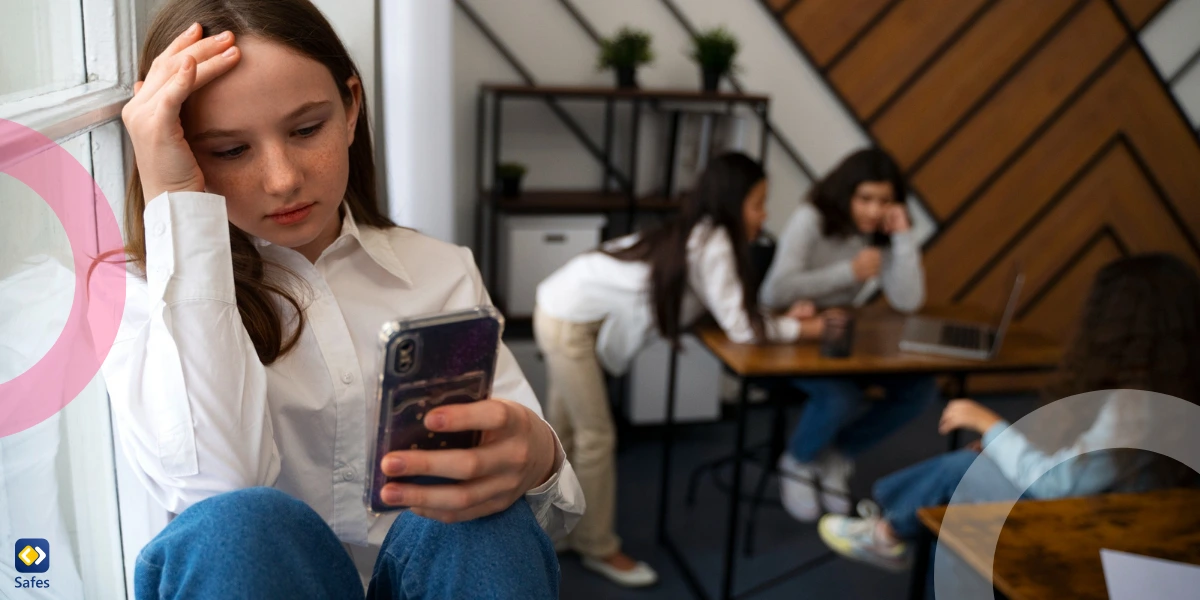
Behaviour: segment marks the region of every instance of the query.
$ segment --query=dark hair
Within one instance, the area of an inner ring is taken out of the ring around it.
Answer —
[[[896,202],[906,202],[907,187],[901,170],[886,152],[877,148],[867,148],[851,154],[830,173],[813,187],[810,196],[812,204],[821,213],[823,224],[823,235],[833,237],[846,237],[860,233],[852,217],[851,202],[859,185],[865,182],[888,182],[892,184]]]
[[[680,310],[689,270],[687,244],[692,231],[701,222],[710,221],[713,227],[725,230],[731,241],[735,255],[737,274],[743,285],[743,306],[757,339],[765,339],[765,329],[762,317],[758,310],[756,278],[753,274],[749,256],[749,242],[746,238],[743,207],[747,196],[754,186],[766,179],[762,165],[741,153],[728,153],[712,159],[681,206],[679,215],[662,226],[642,235],[637,242],[626,248],[606,252],[616,258],[628,261],[643,261],[650,264],[651,297],[659,333],[673,344],[677,343],[681,327]]]
[[[348,104],[354,100],[346,81],[360,74],[345,47],[321,12],[308,0],[173,0],[161,8],[148,28],[139,63],[139,80],[144,80],[154,58],[163,52],[173,40],[194,23],[200,23],[205,37],[229,30],[239,39],[254,37],[280,44],[323,65],[329,70],[343,100]],[[304,326],[303,308],[286,283],[295,277],[282,267],[263,259],[247,234],[230,224],[230,239],[237,306],[243,323],[262,363],[270,364],[294,347]],[[353,142],[349,148],[349,175],[344,204],[359,225],[381,228],[395,226],[378,208],[375,167],[368,117],[367,100],[362,97]],[[127,190],[125,216],[126,258],[144,272],[146,257],[143,214],[146,203],[136,165]],[[284,315],[272,297],[279,297],[296,312],[295,330],[284,334]]]
[[[1066,350],[1059,370],[1044,392],[1048,401],[1088,392],[1112,389],[1134,389],[1170,395],[1200,405],[1200,276],[1181,259],[1167,254],[1143,254],[1114,261],[1101,269],[1094,280],[1072,340]],[[1154,468],[1157,481],[1165,485],[1173,485],[1190,479],[1194,474],[1180,463],[1156,455]]]

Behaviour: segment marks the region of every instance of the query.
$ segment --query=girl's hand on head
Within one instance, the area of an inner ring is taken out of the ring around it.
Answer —
[[[389,476],[431,475],[459,480],[458,484],[432,485],[388,483],[381,492],[382,501],[395,506],[408,506],[415,514],[447,523],[472,520],[503,511],[530,490],[546,482],[557,469],[561,461],[553,433],[547,423],[526,407],[511,401],[490,399],[479,402],[442,407],[430,412],[424,422],[429,431],[450,432],[478,430],[483,432],[481,444],[477,448],[424,451],[416,450],[390,452],[382,460],[382,470]]]
[[[939,433],[945,435],[957,429],[967,429],[983,435],[996,424],[1002,421],[1002,418],[993,411],[970,399],[957,399],[949,402],[942,415],[939,425]]]
[[[895,203],[888,208],[884,220],[884,229],[887,234],[894,234],[911,230],[911,222],[904,205],[899,203]]]
[[[855,277],[859,282],[864,282],[878,275],[880,271],[882,258],[880,250],[874,247],[868,247],[861,250],[853,260],[852,265]]]
[[[815,304],[811,301],[807,300],[800,300],[791,305],[785,316],[790,318],[803,321],[804,320],[816,316],[817,312]]]
[[[202,39],[202,28],[195,24],[172,42],[170,46],[153,61],[145,79],[134,84],[134,96],[122,110],[122,119],[132,141],[144,196],[147,202],[164,192],[204,191],[204,177],[186,140],[180,119],[181,106],[190,94],[231,69],[240,59],[240,52],[234,44],[234,35],[229,32]]]

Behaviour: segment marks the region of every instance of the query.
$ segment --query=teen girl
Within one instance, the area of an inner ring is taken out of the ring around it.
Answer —
[[[903,313],[920,309],[924,299],[924,277],[920,250],[905,207],[906,187],[899,169],[886,153],[875,148],[854,152],[812,190],[811,201],[798,208],[779,237],[778,249],[762,287],[763,303],[780,308],[801,300],[810,300],[820,308],[848,306],[855,303],[869,281],[878,280],[889,305]],[[779,459],[783,505],[796,520],[815,521],[824,512],[849,513],[848,482],[853,470],[853,458],[914,418],[938,397],[934,378],[926,376],[878,376],[866,378],[835,378],[797,379],[794,384],[808,394],[807,404],[785,453]],[[864,388],[880,385],[887,394],[883,401],[865,401]],[[819,498],[811,482],[819,480],[822,491]]]
[[[469,251],[395,226],[380,213],[365,95],[358,71],[331,26],[308,0],[175,0],[163,6],[147,33],[135,95],[121,113],[137,156],[126,204],[126,256],[132,267],[123,326],[104,369],[122,447],[150,494],[178,516],[141,554],[135,579],[139,597],[362,597],[362,583],[373,574],[372,596],[557,598],[558,570],[549,537],[564,535],[584,508],[580,488],[527,382],[507,349],[500,349],[492,400],[431,410],[424,424],[434,431],[482,430],[484,442],[473,450],[392,452],[381,459],[389,475],[431,475],[461,480],[460,485],[388,485],[383,500],[412,508],[399,516],[372,517],[363,506],[367,446],[373,438],[367,416],[375,411],[372,384],[379,376],[376,339],[382,323],[393,319],[472,307],[490,302]]]
[[[801,303],[786,316],[768,317],[760,313],[752,280],[748,245],[758,236],[765,218],[766,177],[761,165],[742,154],[727,154],[714,159],[697,181],[678,218],[651,232],[615,239],[600,250],[578,256],[538,285],[534,322],[535,338],[546,358],[549,390],[548,416],[578,474],[588,501],[588,511],[568,539],[571,547],[583,556],[583,565],[624,586],[644,586],[656,582],[655,571],[621,552],[621,542],[614,530],[616,487],[614,458],[615,436],[604,378],[604,371],[616,375],[625,373],[634,357],[656,334],[676,343],[681,332],[707,311],[734,342],[793,341],[801,337],[819,337],[822,326],[809,303]]]
[[[979,502],[1009,500],[1022,496],[1047,499],[1115,492],[1130,492],[1193,483],[1197,475],[1186,466],[1155,453],[1137,450],[1149,436],[1189,445],[1195,432],[1184,427],[1186,413],[1175,414],[1181,407],[1145,402],[1143,391],[1168,395],[1200,405],[1200,278],[1183,260],[1160,253],[1117,260],[1099,271],[1054,383],[1046,391],[1047,400],[1094,392],[1082,398],[1094,400],[1097,410],[1054,421],[1054,429],[1075,430],[1055,452],[1055,444],[1038,443],[1062,435],[1029,437],[974,400],[955,400],[945,409],[938,429],[944,434],[960,428],[981,434],[986,454],[964,449],[931,459],[878,480],[873,491],[878,507],[864,506],[862,519],[829,514],[820,521],[819,532],[828,545],[843,555],[889,569],[904,570],[912,553],[908,542],[919,534],[918,508],[946,504],[962,482],[962,495]],[[982,470],[962,479],[970,466]]]

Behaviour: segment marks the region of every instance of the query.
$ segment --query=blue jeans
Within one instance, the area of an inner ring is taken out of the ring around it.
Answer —
[[[273,488],[251,488],[222,494],[198,503],[175,518],[139,555],[135,575],[135,590],[138,600],[164,598],[363,599],[362,583],[350,556],[321,517],[307,505]],[[504,599],[558,599],[559,567],[553,547],[523,498],[501,513],[464,523],[444,524],[404,512],[393,524],[381,548],[366,597],[398,599],[459,598]]]
[[[969,502],[983,502],[1013,499],[1021,495],[1019,490],[1006,478],[993,461],[972,450],[959,450],[934,457],[879,479],[874,486],[873,495],[897,536],[903,539],[915,539],[923,526],[917,518],[917,510],[923,507],[944,505],[948,503],[966,472],[977,459],[980,464],[975,469],[984,469],[977,479],[973,473],[971,488],[962,490],[959,499]]]
[[[878,376],[867,379],[847,378],[807,378],[793,380],[793,385],[809,395],[803,414],[789,441],[789,451],[796,460],[803,463],[814,462],[827,448],[834,447],[850,458],[855,456],[892,433],[917,416],[939,397],[935,379],[931,376]],[[885,389],[887,397],[882,401],[873,402],[863,399],[863,388],[869,385],[880,385]]]

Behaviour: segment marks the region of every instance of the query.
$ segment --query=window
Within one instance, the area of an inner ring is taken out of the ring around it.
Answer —
[[[133,561],[137,551],[166,523],[166,512],[150,501],[115,447],[107,395],[99,374],[62,410],[26,430],[0,438],[0,547],[0,586],[11,587],[15,578],[50,580],[50,589],[28,590],[30,598],[132,598]],[[159,0],[0,0],[0,119],[30,128],[56,141],[96,181],[110,207],[101,206],[100,195],[73,198],[69,217],[95,225],[97,211],[110,208],[121,221],[125,180],[130,162],[119,117],[135,76],[136,33]],[[0,343],[0,424],[33,403],[53,402],[50,397],[8,398],[3,385],[27,372],[44,357],[62,333],[75,296],[75,263],[63,224],[44,199],[16,177],[0,172]],[[42,539],[48,543],[49,569],[44,573],[14,573],[18,565],[6,554],[18,539]],[[36,158],[16,152],[17,143],[0,135],[0,171],[11,171]],[[0,596],[22,598],[22,590]],[[92,257],[99,248],[85,248]]]

